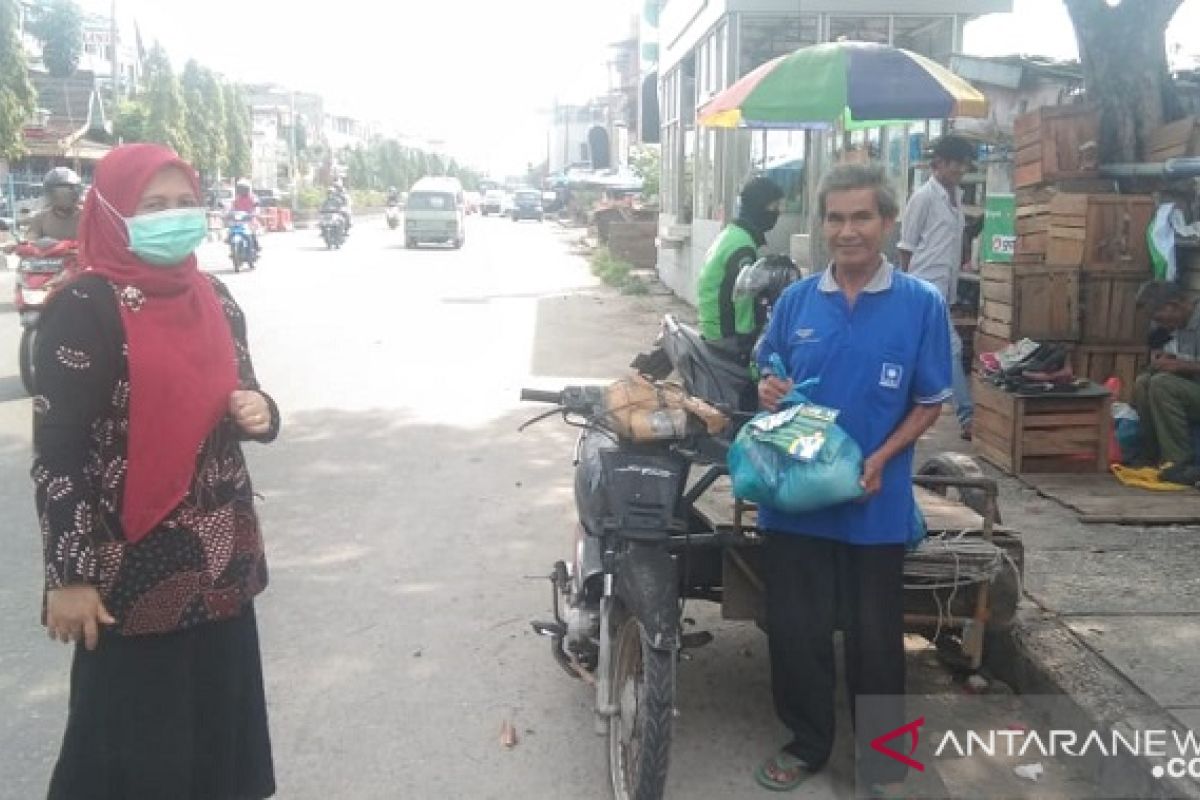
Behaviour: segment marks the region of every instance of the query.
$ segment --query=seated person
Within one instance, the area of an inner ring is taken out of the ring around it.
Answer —
[[[49,171],[43,179],[43,186],[47,207],[32,218],[26,232],[26,238],[30,241],[48,238],[60,241],[73,241],[78,239],[78,229],[82,188],[82,182],[77,173],[66,167],[56,167]]]
[[[734,299],[734,288],[741,270],[757,261],[759,248],[766,244],[765,234],[774,228],[778,220],[783,192],[772,180],[757,176],[746,183],[740,194],[740,207],[738,216],[724,228],[707,252],[699,278],[698,297],[698,313],[701,336],[708,342],[721,342],[723,349],[736,351],[749,366],[753,348],[765,322],[760,318],[752,298]]]
[[[1190,428],[1200,422],[1200,303],[1175,282],[1151,281],[1142,286],[1137,299],[1138,305],[1148,307],[1156,326],[1171,333],[1171,338],[1154,352],[1149,369],[1137,379],[1133,394],[1133,405],[1140,418],[1141,445],[1140,460],[1149,464],[1165,466],[1159,478],[1166,482],[1193,486],[1200,483],[1200,467],[1196,463]]]
[[[742,270],[758,261],[759,249],[766,244],[765,236],[777,223],[784,191],[767,177],[754,177],[740,191],[738,215],[721,232],[707,251],[699,279],[698,296],[698,318],[701,335],[713,356],[745,368],[746,383],[741,389],[740,411],[753,411],[758,408],[757,387],[754,381],[753,351],[767,320],[753,296],[736,297],[734,290]]]
[[[329,194],[326,194],[324,203],[320,206],[320,213],[335,213],[342,218],[342,224],[348,235],[350,231],[350,203],[349,198],[339,185],[330,186]]]
[[[235,188],[235,197],[232,204],[231,213],[245,213],[251,217],[249,227],[251,242],[255,252],[261,252],[261,247],[258,236],[258,214],[259,210],[258,199],[252,192],[250,183],[244,179],[237,181]]]

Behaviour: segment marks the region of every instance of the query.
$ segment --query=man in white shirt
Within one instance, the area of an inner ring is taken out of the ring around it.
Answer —
[[[954,304],[957,292],[957,283],[961,265],[965,222],[960,184],[974,159],[975,149],[971,142],[960,136],[945,135],[934,143],[931,164],[933,173],[930,179],[913,193],[906,206],[901,226],[900,257],[901,267],[914,276],[928,281],[938,289],[948,304]],[[960,337],[951,324],[952,368],[955,410],[964,439],[971,439],[973,408],[968,377],[962,363],[963,344]]]

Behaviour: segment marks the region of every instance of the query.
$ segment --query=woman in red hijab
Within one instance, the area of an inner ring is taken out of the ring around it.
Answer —
[[[245,320],[224,285],[199,270],[194,252],[207,233],[196,172],[168,148],[139,143],[115,149],[98,164],[80,223],[82,275],[56,293],[40,324],[35,356],[34,442],[36,499],[43,537],[46,585],[44,622],[51,637],[75,644],[67,729],[50,787],[51,800],[234,800],[270,797],[275,790],[253,599],[268,583],[263,548],[241,441],[271,442],[279,432],[279,410],[258,385],[247,349]]]

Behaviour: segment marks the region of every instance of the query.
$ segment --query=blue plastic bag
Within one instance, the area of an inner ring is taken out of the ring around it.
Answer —
[[[816,383],[811,381],[795,388],[780,404],[781,411],[760,413],[740,430],[729,451],[728,462],[735,496],[786,513],[805,513],[859,499],[863,494],[861,483],[863,457],[859,445],[836,424],[837,412],[808,402],[801,390]],[[771,367],[780,375],[786,374],[775,356]]]

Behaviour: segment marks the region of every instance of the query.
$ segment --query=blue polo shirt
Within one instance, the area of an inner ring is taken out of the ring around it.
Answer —
[[[851,307],[833,277],[832,267],[789,288],[778,301],[759,351],[758,364],[766,371],[771,354],[778,352],[796,384],[819,377],[819,384],[805,392],[813,402],[841,411],[837,423],[860,445],[864,459],[880,448],[916,405],[939,405],[952,396],[950,325],[946,303],[936,288],[927,282],[902,273],[886,262]],[[906,543],[914,514],[912,482],[914,447],[908,447],[884,467],[881,492],[864,502],[848,503],[805,514],[788,514],[764,507],[759,509],[759,525],[765,530],[833,539],[860,546]]]

